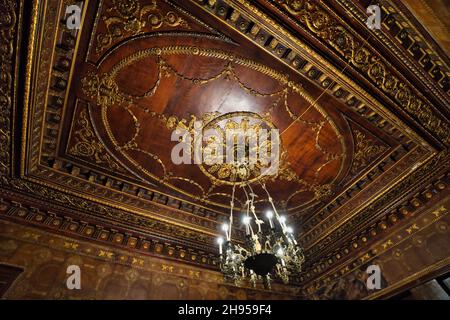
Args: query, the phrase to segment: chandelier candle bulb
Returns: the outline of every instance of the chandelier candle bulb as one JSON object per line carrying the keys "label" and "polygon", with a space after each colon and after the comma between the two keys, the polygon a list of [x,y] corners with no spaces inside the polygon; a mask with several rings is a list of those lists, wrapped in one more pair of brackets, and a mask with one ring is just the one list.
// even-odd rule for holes
{"label": "chandelier candle bulb", "polygon": [[228,229],[230,229],[228,224],[223,224],[222,227],[222,229],[225,233],[227,240],[230,241],[230,235],[228,231],[230,230]]}
{"label": "chandelier candle bulb", "polygon": [[281,226],[284,232],[286,229],[286,217],[284,216],[280,216],[279,221]]}
{"label": "chandelier candle bulb", "polygon": [[244,225],[245,223],[246,229],[246,234],[249,235],[250,235],[250,224],[251,218],[248,216],[244,216],[243,221]]}
{"label": "chandelier candle bulb", "polygon": [[224,241],[222,237],[219,237],[217,240],[217,241],[219,245],[219,254],[222,255],[223,253],[223,243]]}
{"label": "chandelier candle bulb", "polygon": [[229,230],[227,236],[228,241],[232,240],[231,239],[231,232],[232,228],[231,227],[233,224],[233,216],[232,211],[230,215],[230,219]]}
{"label": "chandelier candle bulb", "polygon": [[268,218],[271,230],[272,229],[274,229],[274,225],[272,220],[273,216],[273,212],[269,211],[268,211],[266,215],[267,219]]}

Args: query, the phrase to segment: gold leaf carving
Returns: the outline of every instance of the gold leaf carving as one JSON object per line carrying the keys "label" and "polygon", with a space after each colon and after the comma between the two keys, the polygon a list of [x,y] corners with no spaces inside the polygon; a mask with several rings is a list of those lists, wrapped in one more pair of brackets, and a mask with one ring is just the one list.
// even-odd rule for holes
{"label": "gold leaf carving", "polygon": [[108,12],[113,12],[114,15],[103,18],[107,31],[98,35],[97,38],[98,44],[95,51],[99,53],[112,44],[112,42],[123,37],[126,34],[133,36],[144,32],[144,27],[149,27],[153,30],[159,29],[164,26],[171,27],[181,26],[190,29],[188,23],[176,13],[172,11],[163,12],[158,6],[158,0],[152,0],[151,4],[142,6],[137,0],[131,0],[125,1],[113,0],[113,6],[105,10]]}
{"label": "gold leaf carving", "polygon": [[436,134],[437,137],[447,145],[450,143],[450,130],[448,122],[434,114],[430,105],[413,92],[410,86],[396,77],[388,69],[387,63],[383,62],[381,57],[371,52],[363,42],[359,40],[347,30],[341,24],[322,8],[320,4],[314,1],[308,0],[302,1],[276,0],[276,2],[282,6],[318,37],[338,51],[344,59],[364,73],[377,86],[383,91],[395,99],[398,104],[412,116],[418,120],[427,129]]}
{"label": "gold leaf carving", "polygon": [[332,195],[333,187],[331,184],[326,184],[322,185],[319,185],[315,187],[314,187],[313,191],[314,191],[315,198],[319,200],[326,198]]}
{"label": "gold leaf carving", "polygon": [[[83,90],[86,96],[93,99],[97,105],[103,108],[104,114],[112,104],[121,105],[132,117],[135,124],[136,132],[130,141],[121,146],[115,145],[129,160],[129,156],[124,151],[134,150],[145,154],[158,163],[162,169],[162,176],[158,178],[137,163],[137,167],[160,182],[166,184],[172,180],[184,180],[180,177],[175,177],[171,172],[167,171],[164,163],[156,154],[140,149],[136,142],[136,138],[140,133],[140,127],[139,120],[130,106],[141,108],[152,117],[161,120],[169,130],[180,129],[188,132],[192,131],[196,120],[200,120],[206,126],[215,119],[230,115],[221,115],[215,112],[202,115],[200,119],[191,114],[189,119],[183,119],[178,116],[155,112],[138,103],[140,99],[152,97],[157,91],[163,77],[173,77],[190,82],[194,85],[201,86],[222,79],[236,82],[238,86],[249,94],[258,97],[273,98],[273,102],[266,112],[258,116],[259,120],[263,122],[271,123],[270,113],[278,106],[283,106],[291,118],[308,126],[315,132],[316,140],[315,147],[326,157],[326,161],[316,170],[316,180],[309,183],[298,177],[287,161],[286,155],[281,159],[277,175],[269,176],[262,176],[261,172],[265,165],[257,163],[250,171],[241,166],[229,165],[200,167],[203,173],[208,176],[214,185],[226,184],[231,185],[241,181],[273,180],[278,179],[300,184],[301,188],[293,193],[290,198],[301,192],[313,192],[316,199],[321,200],[330,194],[332,186],[319,184],[318,176],[323,167],[332,161],[341,159],[345,153],[333,154],[324,149],[319,142],[319,136],[327,121],[309,121],[293,113],[289,106],[288,97],[290,92],[298,94],[308,101],[323,114],[324,112],[305,91],[302,86],[294,81],[290,81],[288,75],[279,72],[269,67],[226,51],[187,46],[171,46],[150,48],[136,52],[124,58],[114,65],[108,72],[101,74],[88,73],[82,80]],[[120,89],[116,79],[119,72],[128,66],[147,57],[154,57],[157,67],[157,78],[144,93],[136,95],[125,92]],[[166,59],[165,55],[190,55],[212,57],[228,61],[223,69],[210,77],[204,78],[190,77],[181,72]],[[274,92],[261,92],[246,85],[240,78],[235,69],[236,65],[244,66],[271,77],[279,82],[284,87]],[[343,138],[333,121],[328,120],[345,150]],[[246,124],[228,120],[227,126],[236,128]],[[109,124],[103,120],[109,134]],[[209,195],[202,191],[205,198]],[[184,181],[194,184],[191,180]]]}
{"label": "gold leaf carving", "polygon": [[112,105],[116,103],[123,102],[124,98],[120,94],[119,89],[115,81],[107,74],[97,75],[93,73],[89,73],[88,75],[81,80],[83,89],[87,96],[96,100],[97,104],[103,107]]}
{"label": "gold leaf carving", "polygon": [[12,105],[11,89],[13,85],[13,74],[14,70],[13,63],[14,50],[13,48],[16,31],[17,18],[16,11],[19,6],[19,4],[13,1],[3,1],[0,7],[0,38],[2,43],[0,53],[0,125],[0,174],[8,174],[10,163],[11,124],[9,119]]}
{"label": "gold leaf carving", "polygon": [[355,130],[356,138],[356,152],[354,157],[352,169],[351,168],[352,173],[357,173],[361,169],[369,165],[371,161],[372,161],[378,156],[382,153],[388,149],[384,146],[380,145],[375,145],[373,141],[367,138],[361,131]]}
{"label": "gold leaf carving", "polygon": [[97,164],[102,165],[107,165],[111,170],[120,171],[124,171],[112,158],[107,152],[107,151],[102,143],[98,142],[95,134],[91,126],[86,109],[80,112],[80,117],[77,123],[81,128],[75,132],[75,138],[76,144],[70,149],[69,154],[76,156],[80,156],[88,158],[92,160]]}

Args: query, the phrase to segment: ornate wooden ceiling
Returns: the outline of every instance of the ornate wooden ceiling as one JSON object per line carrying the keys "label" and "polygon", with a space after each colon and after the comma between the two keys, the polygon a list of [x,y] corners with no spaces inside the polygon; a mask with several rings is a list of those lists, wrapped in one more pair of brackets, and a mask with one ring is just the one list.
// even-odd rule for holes
{"label": "ornate wooden ceiling", "polygon": [[[235,121],[237,113],[245,112],[247,117],[252,118],[262,115],[265,121],[282,132],[283,162],[277,177],[272,177],[268,186],[281,206],[294,213],[324,202],[340,191],[370,164],[396,145],[395,141],[367,123],[361,122],[336,97],[326,96],[317,101],[320,91],[252,43],[231,31],[227,34],[221,34],[210,26],[218,24],[197,12],[198,8],[188,8],[190,14],[172,4],[156,3],[147,6],[135,3],[126,8],[104,5],[99,12],[99,20],[87,29],[95,30],[86,45],[86,56],[75,62],[72,78],[67,82],[74,82],[74,94],[70,96],[72,109],[67,112],[67,127],[75,123],[64,142],[59,143],[66,148],[60,151],[72,157],[102,166],[112,172],[112,177],[121,172],[127,182],[150,186],[165,186],[166,194],[181,197],[212,209],[230,204],[231,188],[223,184],[233,174],[226,165],[216,169],[190,165],[175,165],[171,159],[171,152],[177,142],[171,142],[171,134],[176,127],[192,128],[195,120],[202,119],[206,123],[219,118]],[[106,155],[103,147],[95,148],[89,145],[92,132],[97,132],[100,145],[111,151]],[[258,199],[261,210],[268,206],[267,200]],[[244,202],[244,193],[238,189],[237,196],[240,203]],[[287,53],[287,48],[279,49],[281,57]],[[131,23],[137,23],[134,30]]]}
{"label": "ornate wooden ceiling", "polygon": [[[215,264],[214,238],[228,214],[231,186],[220,183],[232,174],[226,167],[212,169],[194,165],[174,165],[171,160],[171,133],[175,127],[191,128],[194,120],[213,121],[256,119],[282,131],[283,163],[277,175],[267,180],[267,185],[278,206],[287,213],[299,232],[299,241],[306,248],[308,270],[337,263],[332,257],[355,239],[364,237],[428,183],[439,181],[448,169],[449,121],[449,87],[448,58],[415,23],[398,1],[382,1],[383,29],[373,32],[365,26],[365,9],[371,2],[339,0],[330,2],[301,1],[189,0],[75,1],[82,9],[81,29],[69,30],[65,23],[65,8],[71,1],[47,0],[29,4],[7,2],[0,8],[2,44],[1,181],[3,197],[47,213],[39,220],[49,226],[124,245],[145,250],[162,241],[166,247],[196,251],[201,258],[191,261],[211,266]],[[306,272],[299,281],[311,281],[319,272]],[[267,209],[268,203],[261,197],[258,201],[258,210]],[[253,188],[262,196],[262,191],[256,181]],[[239,189],[236,196],[242,204],[243,194]],[[56,208],[65,210],[62,216],[55,215]],[[158,255],[169,252],[162,245]],[[22,10],[32,13],[30,22]]]}

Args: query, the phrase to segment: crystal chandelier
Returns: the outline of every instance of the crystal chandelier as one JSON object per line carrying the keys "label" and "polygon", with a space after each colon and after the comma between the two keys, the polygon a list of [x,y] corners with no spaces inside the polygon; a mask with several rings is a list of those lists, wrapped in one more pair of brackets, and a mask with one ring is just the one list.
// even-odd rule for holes
{"label": "crystal chandelier", "polygon": [[246,235],[244,243],[236,243],[232,238],[235,185],[233,187],[232,196],[230,204],[231,209],[229,223],[223,224],[222,229],[225,234],[225,238],[221,237],[218,238],[221,271],[224,275],[226,280],[231,281],[238,285],[246,278],[250,280],[251,284],[255,287],[258,280],[262,280],[265,288],[270,290],[272,278],[277,277],[287,284],[290,276],[301,272],[301,267],[305,259],[303,252],[295,238],[292,227],[286,226],[286,216],[280,216],[265,185],[260,185],[267,194],[272,210],[267,211],[265,216],[267,225],[263,220],[259,219],[255,211],[254,200],[256,196],[249,184],[240,184],[247,198],[242,216],[242,221],[245,226]]}

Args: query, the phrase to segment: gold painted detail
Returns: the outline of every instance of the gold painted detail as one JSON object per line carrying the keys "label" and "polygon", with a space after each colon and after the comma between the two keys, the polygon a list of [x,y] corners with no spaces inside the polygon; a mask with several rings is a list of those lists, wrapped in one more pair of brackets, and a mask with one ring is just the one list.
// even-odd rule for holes
{"label": "gold painted detail", "polygon": [[[75,209],[81,212],[86,212],[101,219],[109,218],[139,228],[147,230],[156,230],[158,234],[172,235],[176,235],[186,241],[192,240],[197,242],[206,243],[213,243],[214,237],[203,229],[190,227],[185,224],[178,224],[164,220],[158,217],[150,217],[135,211],[131,212],[122,206],[118,206],[110,202],[98,203],[98,198],[87,196],[81,198],[77,196],[72,196],[67,190],[59,189],[54,189],[47,185],[43,185],[21,179],[10,178],[5,176],[0,176],[0,187],[4,189],[7,188],[16,190],[38,196],[56,204]],[[150,204],[147,208],[154,212],[157,212],[155,207]],[[77,230],[73,230],[67,229],[72,232],[77,232]],[[63,217],[59,216],[57,219],[61,220]],[[50,172],[46,172],[47,177]]]}
{"label": "gold painted detail", "polygon": [[[404,195],[407,190],[423,179],[429,177],[431,173],[437,172],[449,164],[448,159],[448,152],[442,152],[434,157],[424,165],[415,171],[405,179],[398,183],[395,188],[386,192],[376,201],[368,206],[339,227],[338,229],[330,230],[330,228],[337,223],[333,220],[325,219],[329,222],[320,223],[317,229],[320,236],[308,236],[306,243],[303,238],[300,240],[303,244],[309,257],[309,261],[315,261],[318,256],[325,255],[333,248],[333,244],[339,242],[343,234],[351,232],[355,226],[368,221],[377,214],[384,211],[386,206],[396,199]],[[375,236],[373,232],[372,225],[364,231],[359,234],[368,234]],[[408,215],[408,210],[400,206],[398,209],[403,216]],[[341,245],[341,251],[347,254],[346,249],[349,245],[345,243]],[[380,225],[381,230],[385,230],[386,223]]]}
{"label": "gold painted detail", "polygon": [[[433,225],[438,226],[446,222],[441,220],[448,215],[448,208],[444,204],[435,209],[424,213],[425,218],[417,218],[416,221],[409,224],[404,226],[396,233],[398,237],[390,237],[379,241],[371,246],[366,248],[358,258],[349,260],[347,265],[340,269],[340,277],[344,278],[353,273],[363,266],[367,266],[368,262],[378,259],[391,250],[397,260],[404,253],[400,245],[408,242],[419,246],[423,244],[421,238],[418,234]],[[339,269],[335,268],[330,270],[329,270],[324,274],[313,280],[309,285],[310,290],[314,288],[311,292],[318,290],[322,286],[324,282],[330,282],[330,278],[332,275],[332,271],[335,272]],[[442,233],[448,233],[447,229]],[[418,221],[423,221],[420,224]]]}
{"label": "gold painted detail", "polygon": [[[262,117],[258,114],[246,112],[233,112],[217,117],[204,125],[203,130],[213,130],[217,134],[209,139],[208,143],[202,150],[205,155],[204,163],[199,166],[203,173],[210,178],[210,180],[218,184],[227,184],[250,183],[266,178],[264,171],[269,169],[269,163],[265,163],[258,157],[263,146],[257,144],[258,139],[258,135],[261,130],[270,130],[275,128],[269,117]],[[236,160],[231,163],[227,163],[226,159],[227,155],[226,152],[221,155],[217,154],[217,150],[224,150],[227,146],[227,130],[241,130],[245,139],[244,143],[247,149],[245,157],[245,161],[240,162]],[[264,147],[272,154],[272,141],[269,133],[267,139],[267,143]],[[234,143],[238,143],[236,135]],[[252,146],[251,139],[256,143]],[[238,150],[232,150],[233,154]],[[279,146],[281,141],[278,141]],[[278,156],[275,160],[278,161]]]}
{"label": "gold painted detail", "polygon": [[[396,38],[397,41],[390,40],[387,32],[382,30],[374,33],[385,45],[396,56],[423,81],[434,95],[435,94],[444,105],[449,105],[449,97],[444,93],[445,81],[445,77],[449,69],[441,53],[433,49],[428,40],[425,39],[423,35],[403,12],[392,2],[380,4],[382,11],[390,12],[389,18],[385,22],[388,27],[396,25],[400,28]],[[353,1],[345,0],[338,0],[339,5],[343,6],[348,13],[350,17],[354,17],[363,22],[367,20],[366,10],[355,5]],[[432,52],[429,62],[438,66],[441,68],[433,68],[428,70],[427,58],[423,59],[424,54]],[[406,38],[411,41],[410,49],[405,51],[399,46]],[[422,66],[415,66],[414,61],[419,63],[418,64]],[[438,76],[440,72],[443,77]],[[426,64],[422,65],[421,61]]]}
{"label": "gold painted detail", "polygon": [[[253,96],[270,98],[274,100],[267,112],[259,116],[271,122],[270,113],[281,104],[293,120],[309,127],[315,132],[315,148],[326,156],[326,160],[318,169],[315,175],[317,179],[321,170],[332,161],[341,159],[345,157],[345,146],[343,138],[336,125],[319,104],[303,89],[301,85],[289,79],[289,75],[281,73],[269,67],[246,58],[240,57],[226,51],[215,49],[206,49],[189,46],[170,46],[145,49],[136,52],[121,60],[111,68],[109,72],[98,75],[94,73],[88,73],[82,80],[82,86],[84,93],[102,108],[102,120],[110,138],[117,149],[132,163],[144,173],[159,182],[167,185],[172,180],[180,180],[192,184],[200,193],[199,199],[206,199],[211,195],[202,188],[199,184],[192,180],[174,176],[172,172],[168,171],[164,163],[155,153],[140,149],[136,142],[141,126],[133,108],[141,108],[152,117],[162,120],[166,125],[168,129],[184,129],[191,132],[197,119],[193,114],[190,119],[181,119],[173,115],[166,115],[152,111],[137,102],[142,99],[152,97],[157,92],[163,78],[173,76],[196,85],[204,85],[220,79],[233,81],[244,91]],[[147,57],[154,57],[157,67],[157,78],[144,93],[136,95],[121,91],[116,81],[117,75],[125,68]],[[220,59],[226,62],[224,68],[216,74],[206,78],[189,77],[179,71],[164,58],[169,55],[190,55]],[[122,145],[118,144],[113,135],[107,120],[108,108],[113,105],[122,106],[131,116],[135,125],[135,133],[130,140]],[[242,66],[268,76],[277,81],[282,87],[279,91],[265,93],[254,89],[246,85],[239,77],[235,70],[235,66]],[[326,120],[318,121],[312,121],[306,120],[294,113],[289,106],[288,97],[290,93],[298,94],[314,107]],[[226,178],[230,181],[234,180],[239,176],[249,176],[256,173],[236,168],[232,168],[226,165],[221,167],[212,167],[204,171],[214,185],[223,184]],[[324,149],[319,142],[319,138],[321,131],[328,122],[332,127],[342,147],[342,152],[338,154],[333,154]],[[146,155],[161,166],[161,176],[156,176],[149,172],[130,157],[123,151],[137,151]],[[281,160],[279,174],[274,178],[289,179],[306,186],[306,182],[299,178],[286,162]],[[330,194],[332,185],[323,186],[315,182],[296,192],[312,191],[319,200]],[[218,116],[217,111],[203,116],[203,124]]]}
{"label": "gold painted detail", "polygon": [[113,12],[114,15],[102,18],[106,27],[106,33],[100,33],[97,37],[97,43],[96,52],[100,53],[114,41],[123,37],[126,33],[133,36],[143,33],[143,29],[148,26],[153,30],[159,29],[162,27],[176,27],[181,26],[190,30],[189,24],[174,11],[163,12],[158,6],[158,0],[152,0],[150,4],[142,6],[139,1],[135,0],[121,1],[117,0],[113,0],[113,5],[105,11],[109,12]]}
{"label": "gold painted detail", "polygon": [[419,120],[423,126],[435,134],[440,140],[446,144],[450,144],[450,128],[448,122],[441,119],[432,112],[432,107],[426,102],[413,92],[411,87],[393,74],[389,69],[387,63],[382,61],[380,57],[370,51],[368,47],[351,34],[317,3],[310,0],[300,1],[276,0],[277,3],[281,5],[292,14],[304,25],[317,36],[328,43],[344,58],[361,71],[377,86],[391,97],[413,117]]}
{"label": "gold painted detail", "polygon": [[354,156],[353,163],[351,171],[353,174],[366,167],[376,158],[388,149],[384,146],[380,145],[376,145],[375,142],[365,136],[361,131],[355,130],[356,138],[356,152]]}
{"label": "gold painted detail", "polygon": [[290,13],[295,15],[300,13],[305,1],[306,0],[280,0],[276,1],[280,4],[286,5],[285,6],[285,7]]}
{"label": "gold painted detail", "polygon": [[319,185],[314,187],[313,189],[316,199],[320,200],[324,198],[326,198],[332,195],[332,188],[333,186],[329,184],[324,184],[326,185]]}
{"label": "gold painted detail", "polygon": [[[299,84],[289,81],[287,76],[265,66],[243,58],[238,58],[231,54],[220,50],[206,50],[193,47],[189,47],[175,46],[177,47],[154,48],[146,50],[140,51],[122,60],[108,73],[104,73],[100,75],[90,72],[81,80],[84,93],[89,97],[95,100],[99,106],[108,106],[128,102],[150,97],[154,95],[159,87],[162,78],[174,75],[180,79],[192,82],[195,85],[205,85],[209,83],[222,78],[235,81],[243,90],[252,95],[258,97],[271,97],[282,96],[287,104],[287,96],[288,92],[287,88],[271,93],[263,93],[246,86],[239,78],[234,69],[235,64],[244,66],[273,78],[310,102],[313,101],[311,97],[305,93]],[[133,95],[120,91],[115,79],[119,71],[128,66],[148,56],[154,56],[157,58],[158,72],[158,77],[154,84],[144,93],[140,95]],[[170,54],[177,55],[195,55],[218,58],[229,61],[224,69],[214,76],[207,78],[192,78],[184,75],[178,71],[161,56]],[[274,109],[280,100],[278,98],[269,110]]]}
{"label": "gold painted detail", "polygon": [[7,175],[10,171],[10,165],[11,123],[10,117],[12,101],[11,93],[13,85],[13,78],[14,69],[13,65],[14,45],[14,39],[16,36],[16,26],[17,20],[16,11],[19,6],[18,2],[10,1],[2,1],[0,8],[0,35],[2,50],[0,50],[0,68],[1,72],[0,81],[0,175]]}
{"label": "gold painted detail", "polygon": [[95,100],[99,106],[110,106],[114,104],[124,102],[125,100],[123,96],[121,95],[118,87],[115,81],[107,74],[98,75],[90,71],[81,81],[83,88],[85,94],[89,97]]}
{"label": "gold painted detail", "polygon": [[107,165],[109,169],[116,171],[124,171],[112,158],[108,153],[103,144],[98,141],[90,122],[88,115],[86,110],[81,110],[79,117],[80,117],[77,123],[81,128],[75,132],[75,145],[69,150],[69,154],[76,156],[80,156],[88,158],[92,160],[99,165]]}

